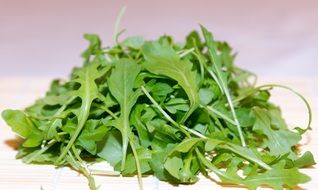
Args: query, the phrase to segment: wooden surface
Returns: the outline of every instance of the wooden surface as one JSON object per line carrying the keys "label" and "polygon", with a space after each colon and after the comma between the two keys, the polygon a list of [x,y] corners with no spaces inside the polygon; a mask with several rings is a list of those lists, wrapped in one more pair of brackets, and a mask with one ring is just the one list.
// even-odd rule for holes
{"label": "wooden surface", "polygon": [[[88,190],[85,178],[74,171],[67,168],[56,169],[52,166],[42,165],[27,165],[15,159],[16,152],[13,148],[17,146],[17,141],[15,136],[6,125],[2,119],[0,119],[0,190],[40,190],[42,186],[46,190]],[[20,109],[32,103],[37,98],[43,96],[49,85],[50,78],[26,78],[12,77],[10,78],[0,78],[0,111],[6,108]],[[317,160],[318,156],[317,118],[318,108],[318,78],[265,78],[259,83],[272,82],[288,85],[303,94],[309,101],[313,108],[313,129],[310,133],[305,135],[301,143],[304,144],[302,151],[308,150],[312,151]],[[305,107],[297,97],[289,92],[284,90],[274,90],[272,100],[281,106],[288,124],[292,126],[304,126],[307,121],[307,113]],[[182,190],[198,189],[202,190],[209,189],[243,189],[245,188],[227,187],[220,187],[213,182],[203,177],[199,182],[193,185],[189,185],[173,186],[167,183],[158,181],[155,177],[150,176],[143,179],[145,190],[171,190],[184,189]],[[138,186],[136,177],[123,178],[121,177],[114,177],[96,176],[97,184],[100,184],[102,190],[129,189],[138,189]],[[311,176],[312,181],[306,184],[301,185],[302,189],[314,190],[318,188],[318,171],[315,167],[310,169],[304,169],[303,172]]]}

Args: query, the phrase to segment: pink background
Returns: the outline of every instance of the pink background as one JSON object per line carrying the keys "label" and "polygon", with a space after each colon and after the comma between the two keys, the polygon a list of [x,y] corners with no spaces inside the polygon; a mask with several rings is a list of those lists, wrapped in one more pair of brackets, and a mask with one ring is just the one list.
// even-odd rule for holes
{"label": "pink background", "polygon": [[82,33],[98,33],[102,38],[105,45],[111,45],[114,23],[120,8],[125,5],[127,9],[120,26],[127,29],[123,37],[133,35],[141,35],[149,39],[153,39],[164,33],[173,35],[180,42],[191,29],[199,29],[198,23],[203,24],[214,33],[216,39],[228,41],[238,53],[237,64],[255,72],[260,75],[307,76],[318,76],[318,1],[312,0],[269,0],[263,1],[249,0],[239,1],[229,0],[217,1],[213,0],[153,1],[142,0],[134,1],[58,0],[47,1],[43,0],[0,0],[0,76],[37,76],[66,77],[72,67],[81,65],[82,61],[79,55],[87,44],[82,38]]}

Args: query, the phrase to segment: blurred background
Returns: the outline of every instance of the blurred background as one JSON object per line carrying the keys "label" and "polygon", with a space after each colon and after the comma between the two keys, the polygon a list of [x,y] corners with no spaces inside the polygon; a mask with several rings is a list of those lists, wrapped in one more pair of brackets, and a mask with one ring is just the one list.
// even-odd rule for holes
{"label": "blurred background", "polygon": [[66,77],[72,67],[82,65],[80,54],[86,47],[88,43],[81,37],[85,33],[98,33],[103,40],[105,46],[112,45],[113,30],[116,18],[121,8],[126,5],[126,12],[121,22],[121,28],[125,28],[126,32],[122,35],[121,39],[127,36],[140,35],[148,39],[154,39],[163,34],[171,34],[177,41],[182,41],[188,32],[194,29],[199,29],[199,23],[204,25],[214,33],[216,40],[227,40],[238,54],[236,61],[237,64],[262,76],[318,76],[318,0],[269,0],[265,1],[245,0],[236,1],[226,0],[221,1],[209,0],[192,0],[174,1],[162,0],[158,1],[140,0],[129,1],[115,0],[106,0],[102,1],[92,0],[30,0],[26,1],[16,0],[0,0],[0,77],[15,76],[33,76]]}

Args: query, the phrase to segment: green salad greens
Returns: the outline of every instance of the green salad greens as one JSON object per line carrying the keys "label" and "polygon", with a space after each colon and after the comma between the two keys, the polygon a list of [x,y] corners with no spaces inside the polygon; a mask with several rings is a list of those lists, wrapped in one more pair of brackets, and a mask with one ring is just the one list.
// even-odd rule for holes
{"label": "green salad greens", "polygon": [[216,178],[212,180],[221,184],[233,184],[246,187],[253,190],[260,186],[268,186],[278,190],[285,188],[291,189],[300,184],[308,182],[310,178],[298,170],[316,164],[310,152],[300,153],[298,144],[305,132],[310,129],[311,115],[309,104],[301,95],[294,91],[305,103],[309,112],[308,128],[289,129],[282,117],[280,108],[269,101],[271,88],[275,87],[290,88],[279,85],[271,85],[255,86],[255,75],[232,64],[235,56],[227,42],[215,41],[211,33],[201,25],[201,32],[193,31],[187,36],[184,44],[175,43],[172,37],[165,35],[154,41],[146,41],[141,37],[130,37],[112,47],[103,47],[99,36],[87,33],[84,37],[91,43],[83,53],[84,65],[73,70],[68,80],[54,80],[46,96],[38,100],[32,105],[23,110],[4,110],[2,116],[12,130],[24,139],[17,156],[27,163],[52,164],[59,167],[69,166],[83,174],[88,178],[90,189],[98,189],[88,164],[106,161],[123,176],[138,176],[140,189],[142,189],[142,176],[155,175],[158,179],[175,184],[191,184],[197,182],[200,173],[206,176],[214,172]]}

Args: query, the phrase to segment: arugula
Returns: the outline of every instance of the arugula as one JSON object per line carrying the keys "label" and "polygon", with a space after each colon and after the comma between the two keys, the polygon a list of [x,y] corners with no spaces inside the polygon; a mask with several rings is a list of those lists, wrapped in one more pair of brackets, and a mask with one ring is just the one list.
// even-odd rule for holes
{"label": "arugula", "polygon": [[[46,95],[24,110],[16,110],[6,109],[1,115],[14,132],[24,139],[16,157],[26,163],[52,164],[58,166],[68,166],[80,172],[87,177],[90,190],[98,189],[93,176],[96,172],[109,175],[138,176],[139,186],[143,190],[142,175],[153,175],[161,180],[176,184],[191,184],[198,181],[200,172],[207,177],[211,172],[219,176],[212,181],[247,187],[252,190],[264,185],[279,190],[285,187],[291,189],[310,180],[308,176],[301,173],[299,169],[316,164],[311,151],[302,154],[298,144],[305,132],[311,129],[311,108],[306,99],[297,92],[285,86],[274,84],[264,85],[256,87],[253,74],[234,65],[234,55],[230,46],[225,42],[214,41],[212,33],[201,25],[201,34],[195,30],[187,36],[184,44],[175,43],[172,37],[166,35],[150,42],[140,37],[131,37],[121,42],[118,40],[119,34],[114,36],[115,46],[104,48],[99,37],[94,34],[87,34],[83,37],[89,41],[89,46],[82,54],[84,65],[73,70],[68,80],[54,80]],[[275,87],[290,90],[304,101],[309,112],[308,126],[291,130],[284,120],[280,109],[270,101],[270,90]],[[114,168],[114,172],[104,171],[104,168],[92,169],[86,165],[104,161],[110,163]]]}
{"label": "arugula", "polygon": [[183,118],[181,122],[182,124],[186,120],[193,111],[198,107],[199,103],[198,88],[196,82],[196,73],[192,69],[192,63],[187,60],[181,60],[174,50],[167,44],[161,44],[157,42],[150,42],[152,43],[147,43],[142,47],[142,51],[146,61],[144,65],[147,70],[158,75],[164,75],[169,77],[177,81],[179,85],[183,88],[189,99],[190,103],[190,107],[186,114]]}

